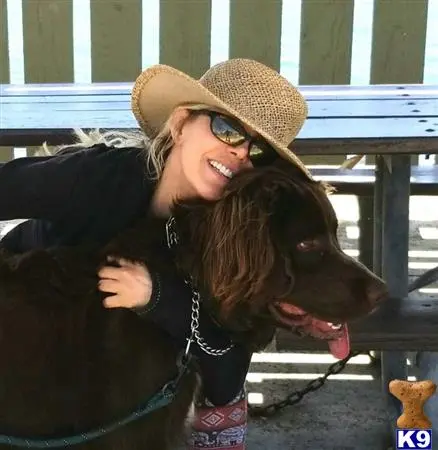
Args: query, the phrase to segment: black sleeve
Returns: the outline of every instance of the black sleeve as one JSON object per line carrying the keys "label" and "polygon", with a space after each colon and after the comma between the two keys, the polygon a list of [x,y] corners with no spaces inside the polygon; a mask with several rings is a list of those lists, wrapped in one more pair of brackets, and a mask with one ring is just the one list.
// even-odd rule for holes
{"label": "black sleeve", "polygon": [[32,218],[38,218],[50,220],[55,220],[62,211],[62,206],[67,203],[81,167],[82,156],[83,152],[72,153],[74,154],[37,157],[30,157],[18,158],[8,162],[0,164],[0,220],[6,220]]}
{"label": "black sleeve", "polygon": [[250,365],[252,354],[243,346],[237,343],[230,351],[221,356],[211,356],[204,354],[198,358],[202,381],[202,393],[214,406],[223,406],[229,404],[239,393],[243,388]]}
{"label": "black sleeve", "polygon": [[117,157],[116,152],[122,154],[122,150],[107,147],[103,145],[97,145],[91,148],[48,156],[42,156],[18,158],[5,163],[0,163],[0,220],[27,219],[42,219],[50,221],[54,221],[75,215],[74,207],[84,203],[74,198],[83,191],[90,193],[98,189],[101,196],[105,193],[105,185],[98,187],[98,182],[112,183],[111,174],[117,166]]}
{"label": "black sleeve", "polygon": [[186,340],[190,334],[191,300],[191,290],[177,274],[170,270],[165,273],[161,272],[159,273],[151,271],[152,285],[152,293],[149,302],[144,306],[132,308],[134,312],[146,321],[151,321],[155,323],[173,337],[179,347],[185,346]]}
{"label": "black sleeve", "polygon": [[[153,288],[151,299],[145,307],[135,308],[135,312],[146,320],[150,320],[157,324],[170,334],[175,340],[180,348],[184,349],[188,338],[190,334],[191,308],[192,297],[190,288],[176,274],[168,273],[152,274]],[[217,356],[210,355],[201,350],[197,344],[193,344],[192,351],[197,360],[201,376],[204,396],[216,406],[224,405],[232,401],[244,386],[252,355],[244,345],[237,344],[229,351],[223,355]],[[208,313],[201,306],[199,330],[202,338],[213,348],[222,349],[228,347],[230,343],[229,335],[213,321]]]}

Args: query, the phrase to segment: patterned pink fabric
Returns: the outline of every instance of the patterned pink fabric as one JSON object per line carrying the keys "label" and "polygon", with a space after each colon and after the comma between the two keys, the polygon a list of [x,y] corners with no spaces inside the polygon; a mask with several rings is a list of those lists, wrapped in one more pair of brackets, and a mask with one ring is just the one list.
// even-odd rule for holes
{"label": "patterned pink fabric", "polygon": [[244,450],[247,427],[247,402],[244,394],[242,393],[230,403],[224,406],[217,407],[210,404],[206,401],[196,405],[194,421],[192,425],[192,430],[189,448],[191,450],[205,449],[212,450]]}

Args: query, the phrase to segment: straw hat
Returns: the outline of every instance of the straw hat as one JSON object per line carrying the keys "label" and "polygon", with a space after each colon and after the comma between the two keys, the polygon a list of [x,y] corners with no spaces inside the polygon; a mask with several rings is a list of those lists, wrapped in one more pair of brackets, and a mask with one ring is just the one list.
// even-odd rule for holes
{"label": "straw hat", "polygon": [[276,149],[281,156],[297,165],[309,174],[303,163],[288,147],[298,134],[307,116],[307,106],[305,100],[298,90],[276,71],[256,61],[238,58],[228,60],[213,66],[198,80],[172,67],[160,64],[152,66],[141,73],[135,82],[132,93],[132,110],[140,126],[148,136],[154,136],[169,117],[174,108],[184,103],[196,103],[205,104],[226,111],[260,135]]}

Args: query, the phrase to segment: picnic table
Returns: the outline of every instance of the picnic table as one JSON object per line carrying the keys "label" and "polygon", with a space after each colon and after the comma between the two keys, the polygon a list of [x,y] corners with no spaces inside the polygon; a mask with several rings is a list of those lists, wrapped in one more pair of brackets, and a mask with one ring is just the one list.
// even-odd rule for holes
{"label": "picnic table", "polygon": [[[376,86],[303,86],[299,88],[309,102],[309,117],[293,147],[295,152],[300,155],[389,154],[421,154],[434,153],[437,149],[436,139],[438,135],[438,86],[412,85],[380,85]],[[53,145],[69,143],[72,139],[71,128],[131,129],[138,127],[130,109],[130,94],[132,83],[119,83],[0,85],[1,108],[0,113],[0,146],[38,146],[44,140]]]}
{"label": "picnic table", "polygon": [[[375,167],[347,169],[320,167],[310,168],[316,176],[331,181],[340,193],[350,193],[372,201],[362,201],[361,253],[370,242],[375,242],[368,254],[368,265],[387,282],[392,299],[375,314],[351,326],[352,348],[382,351],[382,368],[383,388],[387,401],[390,421],[393,425],[400,414],[399,402],[387,392],[388,381],[397,378],[407,378],[406,350],[438,350],[438,335],[436,328],[438,317],[438,299],[431,298],[426,301],[408,297],[409,198],[411,194],[432,195],[438,193],[438,171],[436,166],[424,168],[411,166],[411,155],[438,153],[438,86],[418,85],[373,85],[369,86],[303,86],[299,87],[309,103],[309,118],[291,148],[299,155],[375,155]],[[138,127],[130,108],[130,93],[133,83],[94,83],[83,84],[0,85],[0,146],[38,146],[45,141],[50,145],[72,143],[72,128],[130,130]],[[307,339],[297,339],[279,332],[277,340],[278,348],[290,350],[321,348],[321,343]]]}

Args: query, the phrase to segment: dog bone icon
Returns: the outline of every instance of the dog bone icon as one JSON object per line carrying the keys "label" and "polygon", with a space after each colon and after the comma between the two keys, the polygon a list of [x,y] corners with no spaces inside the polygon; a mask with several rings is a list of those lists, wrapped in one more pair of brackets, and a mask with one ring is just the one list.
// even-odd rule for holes
{"label": "dog bone icon", "polygon": [[403,406],[402,414],[397,420],[397,427],[404,429],[430,429],[432,426],[431,422],[424,412],[423,408],[426,402],[435,392],[437,387],[435,383],[429,380],[411,382],[403,380],[392,380],[389,384],[389,389],[390,393],[400,400]]}

